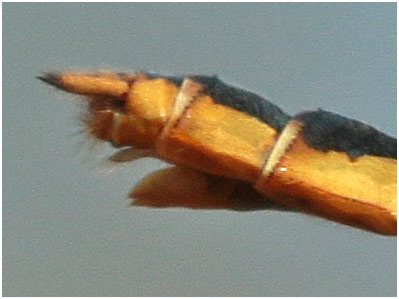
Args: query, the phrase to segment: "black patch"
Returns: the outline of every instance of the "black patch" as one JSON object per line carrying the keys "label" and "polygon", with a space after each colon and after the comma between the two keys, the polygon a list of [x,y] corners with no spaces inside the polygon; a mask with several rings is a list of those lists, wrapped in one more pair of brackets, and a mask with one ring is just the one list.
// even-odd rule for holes
{"label": "black patch", "polygon": [[216,102],[231,107],[255,117],[277,130],[280,133],[290,119],[290,116],[283,112],[280,108],[261,97],[251,92],[228,85],[221,81],[215,76],[188,76],[192,79],[203,84],[205,89],[205,93],[209,94]]}
{"label": "black patch", "polygon": [[294,118],[303,121],[303,133],[305,141],[312,147],[324,151],[332,150],[346,152],[352,160],[363,155],[372,155],[397,159],[397,143],[396,139],[391,137],[364,123],[344,117],[340,115],[319,109],[320,110],[301,113]]}

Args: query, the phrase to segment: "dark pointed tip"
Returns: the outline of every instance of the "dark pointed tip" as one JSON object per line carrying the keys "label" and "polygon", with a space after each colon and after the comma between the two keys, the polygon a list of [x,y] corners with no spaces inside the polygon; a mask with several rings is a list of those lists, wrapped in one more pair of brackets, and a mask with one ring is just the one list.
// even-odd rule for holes
{"label": "dark pointed tip", "polygon": [[35,77],[38,79],[49,84],[62,89],[61,82],[60,77],[61,79],[61,74],[56,72],[45,72],[47,73],[43,73],[43,75]]}

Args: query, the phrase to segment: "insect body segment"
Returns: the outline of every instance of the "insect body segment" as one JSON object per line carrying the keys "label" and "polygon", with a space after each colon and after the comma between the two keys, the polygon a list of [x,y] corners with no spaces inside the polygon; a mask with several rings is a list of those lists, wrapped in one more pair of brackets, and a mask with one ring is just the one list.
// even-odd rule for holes
{"label": "insect body segment", "polygon": [[185,96],[177,97],[177,100],[185,101],[185,106],[165,130],[157,145],[157,152],[162,158],[214,174],[247,181],[254,182],[260,174],[267,154],[272,147],[278,135],[277,130],[246,113],[218,103],[209,95],[197,89],[203,85],[191,79],[187,79],[183,84],[182,91]]}
{"label": "insect body segment", "polygon": [[341,222],[388,234],[396,234],[396,140],[362,123],[322,110],[306,112],[292,118],[273,104],[252,93],[225,84],[215,77],[199,76],[171,77],[139,73],[131,75],[125,74],[85,74],[75,73],[55,74],[51,73],[39,78],[66,91],[88,95],[88,126],[92,134],[99,139],[111,141],[113,145],[152,149],[159,158],[211,174],[249,182],[262,194],[287,206],[294,207]]}
{"label": "insect body segment", "polygon": [[356,158],[351,157],[347,152],[334,150],[322,151],[314,147],[306,141],[304,130],[306,126],[299,116],[289,122],[286,128],[282,133],[271,154],[261,177],[256,184],[256,188],[269,198],[277,199],[286,205],[295,207],[345,223],[373,229],[384,233],[396,233],[396,169],[397,171],[396,156],[389,157],[364,154]]}

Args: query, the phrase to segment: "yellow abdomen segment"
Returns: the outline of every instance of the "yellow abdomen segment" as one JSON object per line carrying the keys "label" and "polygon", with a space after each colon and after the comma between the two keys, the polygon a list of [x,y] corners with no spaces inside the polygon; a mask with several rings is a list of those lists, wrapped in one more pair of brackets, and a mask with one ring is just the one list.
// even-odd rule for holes
{"label": "yellow abdomen segment", "polygon": [[271,173],[264,173],[257,183],[257,189],[267,196],[290,206],[298,207],[304,210],[342,222],[385,233],[396,234],[396,223],[397,169],[396,160],[384,157],[365,155],[353,160],[344,152],[330,151],[324,152],[311,147],[303,140],[303,136],[300,132],[292,144],[288,146]]}
{"label": "yellow abdomen segment", "polygon": [[254,182],[261,172],[266,155],[273,145],[278,134],[276,130],[255,118],[247,114],[215,102],[208,95],[200,95],[185,111],[176,125],[169,130],[157,145],[157,151],[161,158],[215,174]]}
{"label": "yellow abdomen segment", "polygon": [[307,146],[304,142],[302,138],[299,138],[281,161],[280,166],[276,171],[280,171],[285,166],[284,173],[288,173],[289,176],[305,182],[311,182],[317,188],[349,198],[361,199],[361,201],[396,213],[396,203],[397,171],[396,160],[387,158],[367,155],[362,156],[352,161],[346,153],[333,151],[324,152],[316,150]]}
{"label": "yellow abdomen segment", "polygon": [[168,80],[161,78],[152,79],[140,80],[134,83],[129,92],[125,108],[127,112],[140,117],[154,122],[165,123],[171,112],[178,91],[178,87]]}

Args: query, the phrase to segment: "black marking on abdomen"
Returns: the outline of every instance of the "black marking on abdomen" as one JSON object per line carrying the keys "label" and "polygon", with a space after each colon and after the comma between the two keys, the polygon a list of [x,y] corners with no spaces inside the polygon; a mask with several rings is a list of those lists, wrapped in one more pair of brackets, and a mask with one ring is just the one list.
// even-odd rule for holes
{"label": "black marking on abdomen", "polygon": [[330,112],[319,109],[320,110],[301,113],[294,118],[303,121],[303,135],[308,145],[319,150],[325,151],[332,150],[345,152],[353,159],[363,155],[372,155],[397,159],[397,143],[396,139],[385,134],[370,126],[358,121]]}
{"label": "black marking on abdomen", "polygon": [[190,78],[204,85],[204,91],[212,97],[212,99],[221,104],[231,107],[255,117],[280,132],[281,132],[290,119],[289,115],[283,112],[280,108],[261,97],[251,92],[225,84],[215,76],[190,76]]}

